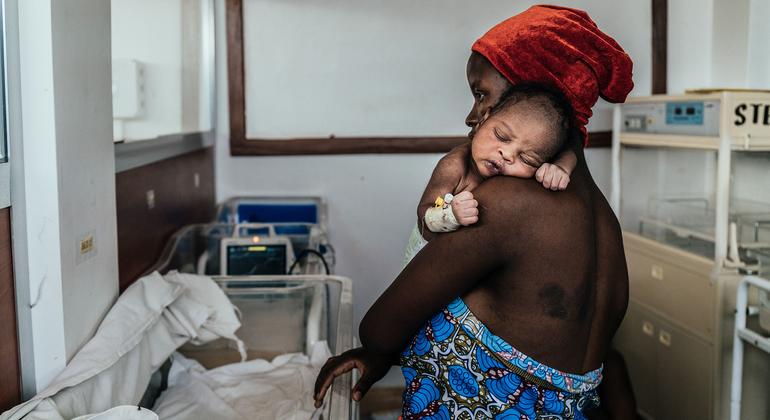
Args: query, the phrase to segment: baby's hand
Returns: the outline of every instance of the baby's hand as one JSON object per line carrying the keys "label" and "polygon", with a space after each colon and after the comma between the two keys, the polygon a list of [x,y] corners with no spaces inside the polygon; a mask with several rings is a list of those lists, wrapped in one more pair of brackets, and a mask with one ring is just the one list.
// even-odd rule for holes
{"label": "baby's hand", "polygon": [[474,198],[471,192],[467,191],[463,191],[453,197],[451,204],[452,210],[457,222],[464,226],[467,226],[476,223],[478,220],[478,203]]}
{"label": "baby's hand", "polygon": [[568,173],[558,165],[549,163],[545,163],[536,171],[535,178],[546,188],[555,191],[560,190],[564,190],[570,182],[570,177]]}

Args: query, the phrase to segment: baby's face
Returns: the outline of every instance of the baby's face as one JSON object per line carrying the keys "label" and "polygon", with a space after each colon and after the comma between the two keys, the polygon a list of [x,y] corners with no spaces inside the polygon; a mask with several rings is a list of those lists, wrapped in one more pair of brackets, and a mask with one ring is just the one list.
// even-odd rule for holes
{"label": "baby's face", "polygon": [[552,134],[542,118],[519,104],[515,104],[508,109],[491,116],[479,126],[471,144],[472,159],[479,173],[485,178],[499,175],[526,178],[532,178],[539,167],[548,160],[544,153],[546,148],[542,146]]}

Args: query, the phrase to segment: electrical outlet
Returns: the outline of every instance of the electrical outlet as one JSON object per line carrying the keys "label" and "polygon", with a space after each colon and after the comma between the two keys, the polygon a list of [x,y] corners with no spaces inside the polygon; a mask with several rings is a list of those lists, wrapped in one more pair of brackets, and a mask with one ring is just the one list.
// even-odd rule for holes
{"label": "electrical outlet", "polygon": [[200,186],[200,176],[198,172],[195,172],[194,175],[194,186],[195,188],[199,188]]}
{"label": "electrical outlet", "polygon": [[146,200],[147,208],[152,210],[155,206],[155,194],[154,190],[148,190],[146,193]]}
{"label": "electrical outlet", "polygon": [[76,264],[79,264],[91,258],[96,255],[96,248],[95,231],[90,231],[83,234],[77,239],[76,244],[77,249],[76,254]]}
{"label": "electrical outlet", "polygon": [[655,265],[654,264],[651,268],[651,277],[658,280],[664,280],[664,272],[663,267]]}
{"label": "electrical outlet", "polygon": [[643,131],[646,127],[646,123],[647,119],[643,116],[636,116],[630,115],[625,117],[625,126],[628,131]]}
{"label": "electrical outlet", "polygon": [[82,255],[87,254],[87,253],[92,251],[94,247],[94,240],[93,235],[87,235],[87,236],[80,240],[80,254]]}

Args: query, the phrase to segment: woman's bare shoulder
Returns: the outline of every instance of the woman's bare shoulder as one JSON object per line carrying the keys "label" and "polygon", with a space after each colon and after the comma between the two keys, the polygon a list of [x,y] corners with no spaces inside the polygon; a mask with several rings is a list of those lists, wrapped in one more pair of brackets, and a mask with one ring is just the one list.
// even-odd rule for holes
{"label": "woman's bare shoulder", "polygon": [[474,195],[478,201],[481,210],[488,209],[487,213],[497,213],[507,220],[511,220],[515,215],[515,220],[521,222],[528,222],[532,220],[541,220],[544,214],[551,213],[579,214],[590,207],[590,203],[582,199],[581,195],[569,189],[562,191],[552,191],[541,186],[535,179],[497,176],[485,181],[474,190]]}

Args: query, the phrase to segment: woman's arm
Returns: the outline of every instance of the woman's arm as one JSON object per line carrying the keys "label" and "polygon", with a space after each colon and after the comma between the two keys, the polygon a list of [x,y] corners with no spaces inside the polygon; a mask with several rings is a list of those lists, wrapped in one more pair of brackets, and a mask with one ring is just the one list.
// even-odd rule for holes
{"label": "woman's arm", "polygon": [[516,214],[520,200],[515,200],[516,192],[511,186],[530,181],[514,179],[493,179],[482,184],[476,191],[482,214],[477,224],[437,237],[422,249],[368,311],[361,323],[358,334],[365,349],[378,354],[392,354],[402,351],[418,329],[431,317],[454,299],[465,294],[491,273],[511,262],[517,248],[507,239],[516,235],[518,218],[511,216]]}

